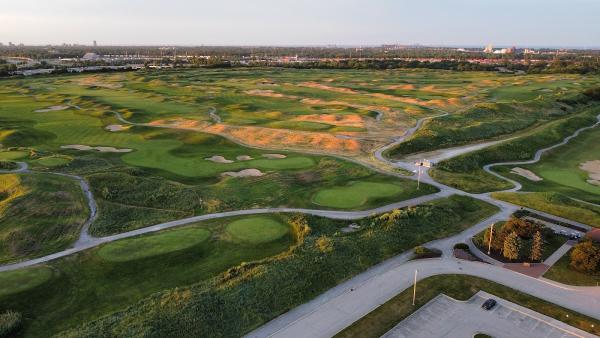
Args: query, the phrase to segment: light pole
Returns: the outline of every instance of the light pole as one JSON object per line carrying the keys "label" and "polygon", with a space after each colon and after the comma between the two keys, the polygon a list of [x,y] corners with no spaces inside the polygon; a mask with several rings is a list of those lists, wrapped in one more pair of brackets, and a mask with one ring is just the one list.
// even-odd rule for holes
{"label": "light pole", "polygon": [[414,279],[413,297],[412,305],[414,306],[415,305],[416,295],[417,280],[417,276],[418,270],[415,270]]}
{"label": "light pole", "polygon": [[488,255],[492,254],[491,253],[491,246],[494,227],[494,223],[493,222],[490,226],[490,232],[488,248]]}

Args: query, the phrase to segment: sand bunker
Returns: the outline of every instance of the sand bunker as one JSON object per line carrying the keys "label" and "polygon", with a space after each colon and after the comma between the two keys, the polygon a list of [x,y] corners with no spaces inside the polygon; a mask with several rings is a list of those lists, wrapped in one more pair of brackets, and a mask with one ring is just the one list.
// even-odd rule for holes
{"label": "sand bunker", "polygon": [[286,155],[278,154],[263,154],[262,156],[269,159],[283,159],[287,157]]}
{"label": "sand bunker", "polygon": [[394,90],[398,89],[403,90],[414,90],[415,88],[415,86],[411,84],[400,84],[398,85],[391,85],[384,87],[387,89]]}
{"label": "sand bunker", "polygon": [[250,156],[246,155],[241,155],[236,157],[236,159],[239,161],[248,161],[254,159]]}
{"label": "sand bunker", "polygon": [[41,113],[45,112],[58,111],[65,110],[71,107],[64,105],[54,105],[56,106],[52,106],[48,107],[49,108],[35,110],[35,112],[39,112]]}
{"label": "sand bunker", "polygon": [[282,98],[287,98],[294,99],[298,98],[297,96],[287,95],[275,92],[271,90],[253,89],[254,90],[249,90],[245,91],[245,93],[251,95],[267,97]]}
{"label": "sand bunker", "polygon": [[360,127],[364,127],[363,119],[360,115],[356,114],[347,114],[343,115],[339,114],[311,114],[307,115],[301,115],[293,120],[300,121],[304,121],[322,123],[339,126]]}
{"label": "sand bunker", "polygon": [[64,145],[60,148],[67,149],[73,149],[77,150],[84,151],[94,150],[100,152],[122,153],[132,152],[132,149],[126,148],[118,148],[102,146],[98,146],[94,147],[86,145]]}
{"label": "sand bunker", "polygon": [[536,182],[542,181],[543,179],[531,171],[523,168],[517,167],[513,168],[512,167],[511,173],[513,173],[521,176],[528,179],[529,180]]}
{"label": "sand bunker", "polygon": [[222,176],[239,177],[259,177],[264,175],[264,173],[257,169],[245,169],[238,172],[225,172],[221,174]]}
{"label": "sand bunker", "polygon": [[112,132],[117,132],[126,130],[130,128],[130,126],[118,125],[108,125],[110,126],[106,126],[105,129]]}
{"label": "sand bunker", "polygon": [[229,163],[233,163],[234,161],[226,159],[225,157],[217,155],[216,155],[209,158],[205,158],[205,160],[212,161],[212,162],[228,164]]}
{"label": "sand bunker", "polygon": [[580,169],[581,169],[587,172],[589,178],[587,182],[594,185],[600,186],[600,160],[591,160],[593,161],[589,161],[585,162],[580,165]]}
{"label": "sand bunker", "polygon": [[330,91],[339,93],[354,94],[359,94],[359,92],[352,89],[340,87],[336,87],[325,85],[315,82],[303,82],[305,83],[300,83],[299,86],[301,86],[318,89]]}

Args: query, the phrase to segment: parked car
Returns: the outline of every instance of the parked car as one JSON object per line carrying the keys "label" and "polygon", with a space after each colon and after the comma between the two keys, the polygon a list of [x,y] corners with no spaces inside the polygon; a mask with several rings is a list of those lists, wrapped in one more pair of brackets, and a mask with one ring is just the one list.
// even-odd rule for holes
{"label": "parked car", "polygon": [[493,299],[488,299],[482,304],[482,308],[489,311],[490,310],[495,307],[495,306],[497,303],[497,301]]}

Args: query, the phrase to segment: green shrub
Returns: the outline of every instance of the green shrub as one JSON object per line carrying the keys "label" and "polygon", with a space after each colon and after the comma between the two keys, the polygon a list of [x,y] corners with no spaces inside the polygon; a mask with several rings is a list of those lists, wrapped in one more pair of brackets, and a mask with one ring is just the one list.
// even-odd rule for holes
{"label": "green shrub", "polygon": [[454,249],[464,250],[467,251],[469,250],[469,246],[467,244],[463,243],[458,243],[454,245]]}

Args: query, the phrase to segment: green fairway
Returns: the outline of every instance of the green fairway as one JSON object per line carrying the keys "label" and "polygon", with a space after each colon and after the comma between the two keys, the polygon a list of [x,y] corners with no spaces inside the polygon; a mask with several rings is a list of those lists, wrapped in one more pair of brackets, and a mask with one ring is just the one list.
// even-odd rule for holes
{"label": "green fairway", "polygon": [[596,185],[589,182],[591,174],[580,168],[586,162],[591,161],[600,160],[600,153],[597,148],[600,143],[600,128],[595,128],[584,132],[577,137],[571,140],[568,144],[558,148],[543,156],[540,162],[532,165],[525,165],[521,167],[531,171],[543,179],[541,182],[533,182],[521,176],[510,173],[512,167],[498,168],[503,174],[522,183],[525,191],[550,191],[559,192],[565,195],[595,203],[600,203],[600,185]]}
{"label": "green fairway", "polygon": [[102,258],[108,261],[119,262],[130,261],[163,254],[179,250],[183,250],[201,243],[207,240],[210,236],[210,231],[203,228],[191,228],[178,229],[156,234],[152,234],[134,238],[119,241],[105,245],[98,251],[98,255]]}
{"label": "green fairway", "polygon": [[0,273],[0,298],[12,294],[14,294],[31,289],[41,285],[52,278],[53,273],[52,269],[48,267],[35,267],[31,268],[23,269]]}
{"label": "green fairway", "polygon": [[321,190],[316,193],[313,198],[313,203],[324,206],[343,209],[354,208],[363,206],[371,199],[383,198],[393,196],[403,192],[403,188],[398,185],[387,183],[365,182],[351,182],[346,186],[330,188]]}
{"label": "green fairway", "polygon": [[268,242],[279,239],[280,238],[289,232],[288,227],[279,221],[269,217],[261,216],[256,216],[237,220],[227,225],[227,233],[233,237],[237,241],[247,242],[257,244]]}
{"label": "green fairway", "polygon": [[28,154],[28,153],[24,151],[4,151],[0,152],[0,160],[6,161],[17,160],[21,159],[29,155]]}
{"label": "green fairway", "polygon": [[36,160],[32,162],[37,165],[48,167],[53,167],[62,166],[67,164],[71,162],[72,159],[68,157],[62,156],[50,156],[48,157],[43,157]]}

